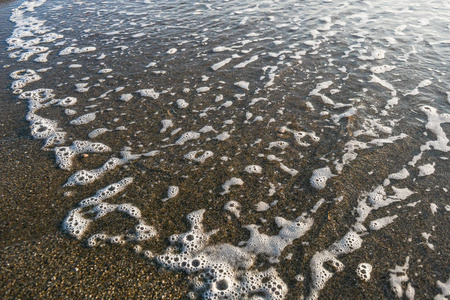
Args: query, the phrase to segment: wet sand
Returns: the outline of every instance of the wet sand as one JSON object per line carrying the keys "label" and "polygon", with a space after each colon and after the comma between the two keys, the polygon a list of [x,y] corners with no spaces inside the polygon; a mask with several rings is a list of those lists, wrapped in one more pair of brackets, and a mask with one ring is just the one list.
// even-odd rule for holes
{"label": "wet sand", "polygon": [[[147,260],[132,252],[129,248],[111,247],[107,249],[92,249],[84,247],[80,242],[61,234],[60,223],[74,204],[61,195],[60,188],[65,180],[55,165],[53,152],[40,151],[41,143],[30,136],[28,123],[25,119],[27,108],[27,101],[18,101],[9,88],[11,83],[8,70],[0,69],[0,151],[1,155],[0,166],[0,299],[92,299],[96,298],[109,299],[179,299],[186,293],[187,286],[184,274],[161,271]],[[1,22],[0,43],[1,53],[5,53],[6,45],[5,41],[12,29],[12,23],[7,22],[10,12],[9,7],[19,2],[0,0]],[[2,55],[0,62],[3,67],[7,58]]]}
{"label": "wet sand", "polygon": [[6,84],[9,80],[3,71],[0,76],[1,85],[0,116],[0,146],[2,157],[0,164],[0,260],[2,264],[0,275],[0,294],[2,299],[85,299],[89,298],[128,299],[134,298],[157,299],[179,299],[187,293],[187,282],[183,274],[161,270],[127,248],[108,246],[110,249],[101,248],[97,249],[86,248],[77,241],[60,233],[60,222],[74,205],[60,193],[60,188],[64,181],[54,163],[53,153],[40,150],[40,142],[32,139],[25,119],[26,103],[14,100]]}
{"label": "wet sand", "polygon": [[[182,299],[189,291],[187,276],[179,272],[172,272],[160,269],[149,260],[133,252],[130,246],[107,245],[97,248],[88,248],[81,242],[61,233],[61,222],[78,201],[64,195],[61,186],[67,181],[67,175],[56,166],[53,152],[41,151],[42,142],[30,137],[29,125],[24,117],[27,111],[26,99],[18,101],[9,88],[11,82],[8,68],[0,71],[0,145],[2,157],[0,164],[0,243],[2,267],[0,273],[0,297],[8,299],[82,299],[88,298],[119,299],[141,298],[152,299]],[[430,194],[424,192],[417,207],[423,214],[415,215],[414,211],[401,213],[402,218],[385,230],[374,232],[365,240],[364,249],[342,259],[347,268],[342,273],[331,280],[321,294],[320,299],[396,299],[389,285],[389,270],[404,263],[404,257],[409,254],[414,260],[408,273],[417,291],[417,299],[430,299],[440,291],[436,286],[436,280],[447,281],[444,277],[436,278],[434,274],[449,274],[450,238],[446,232],[450,225],[448,217],[442,210],[433,219],[429,210]],[[367,181],[379,182],[392,171],[386,161],[397,159],[390,154],[395,153],[399,156],[409,151],[406,146],[394,145],[386,150],[387,158],[381,153],[376,161],[362,154],[360,160],[345,177],[330,184],[335,191],[329,195],[340,194],[347,196],[340,206],[329,205],[317,222],[324,225],[310,231],[308,238],[313,247],[305,250],[291,247],[286,250],[296,254],[292,260],[283,262],[283,267],[287,265],[283,278],[289,286],[291,297],[298,297],[308,291],[310,270],[305,264],[315,252],[325,248],[343,235],[348,229],[345,220],[352,217],[351,209],[356,203],[356,198]],[[164,238],[187,227],[183,216],[195,209],[206,206],[207,199],[201,199],[193,204],[185,205],[179,198],[169,205],[151,204],[156,206],[160,205],[162,217],[156,223],[160,225],[162,233],[159,247],[168,245]],[[222,210],[210,210],[206,220],[207,227],[220,228],[227,222],[227,229],[214,238],[213,243],[228,242],[236,243],[248,237],[238,221],[224,218]],[[368,261],[374,264],[373,280],[367,283],[359,282],[353,273],[358,262]],[[442,237],[435,244],[441,246],[439,251],[431,251],[416,233],[428,230],[431,225],[436,226],[435,236]],[[193,176],[183,193],[191,196],[202,195],[196,189],[197,177]],[[219,186],[226,178],[213,179],[209,178],[203,182],[203,186]],[[424,183],[418,181],[416,189],[424,191],[428,186],[433,186],[433,178]],[[436,192],[436,203],[443,207],[446,194]],[[253,201],[264,200],[261,191],[251,191]],[[366,170],[378,168],[374,176],[364,179]],[[297,282],[293,279],[300,271],[307,279],[303,282]],[[255,203],[243,203],[243,211],[250,211]],[[141,165],[133,164],[130,172],[139,168],[146,168],[145,160]],[[275,210],[265,216],[271,220],[278,214]],[[145,182],[151,176],[150,172],[138,180]],[[2,50],[6,48],[5,36],[1,36]],[[85,189],[83,193],[91,194],[97,189]],[[394,214],[401,210],[393,207],[389,211]],[[11,33],[11,28],[5,28],[2,32]],[[435,178],[436,183],[443,182],[443,178]],[[408,238],[412,238],[413,248],[408,243]],[[309,198],[308,189],[302,199]],[[298,212],[290,212],[293,219]],[[144,200],[152,197],[141,195]],[[276,231],[274,224],[269,230]]]}

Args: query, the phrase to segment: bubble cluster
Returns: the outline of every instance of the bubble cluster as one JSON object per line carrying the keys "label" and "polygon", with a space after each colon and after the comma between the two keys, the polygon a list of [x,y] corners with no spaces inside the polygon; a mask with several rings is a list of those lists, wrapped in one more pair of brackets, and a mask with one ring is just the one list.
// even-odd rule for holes
{"label": "bubble cluster", "polygon": [[187,217],[192,229],[184,234],[172,235],[169,239],[172,245],[177,245],[180,253],[174,253],[175,249],[170,249],[165,253],[156,257],[156,261],[161,265],[171,269],[182,270],[188,273],[201,272],[193,281],[194,289],[204,299],[244,299],[252,295],[259,294],[266,299],[284,299],[287,293],[287,286],[279,277],[275,269],[271,268],[265,271],[255,271],[249,270],[254,262],[254,256],[248,253],[243,249],[227,244],[222,244],[215,246],[207,246],[209,238],[216,230],[207,233],[203,231],[202,221],[204,210],[192,212]]}
{"label": "bubble cluster", "polygon": [[34,82],[38,81],[42,78],[34,70],[30,69],[25,69],[21,70],[15,71],[10,74],[10,77],[16,80],[11,84],[11,88],[14,90],[19,90],[23,88],[28,84]]}
{"label": "bubble cluster", "polygon": [[326,187],[326,183],[328,179],[334,176],[328,166],[324,168],[322,168],[314,170],[311,179],[310,177],[310,182],[312,187],[318,190],[324,189]]}
{"label": "bubble cluster", "polygon": [[57,103],[59,106],[66,107],[72,106],[76,104],[77,102],[77,98],[73,97],[64,97],[66,98],[62,99]]}
{"label": "bubble cluster", "polygon": [[372,265],[371,265],[367,263],[361,263],[357,266],[356,270],[356,274],[358,278],[365,282],[369,281],[371,277]]}
{"label": "bubble cluster", "polygon": [[179,139],[174,143],[177,145],[183,145],[188,141],[192,140],[197,139],[200,137],[200,133],[191,131],[185,133],[183,133]]}
{"label": "bubble cluster", "polygon": [[102,153],[111,151],[111,148],[101,143],[92,142],[88,141],[74,141],[71,146],[55,147],[54,150],[56,158],[56,162],[61,169],[68,170],[72,169],[73,161],[74,157],[79,154],[88,153]]}
{"label": "bubble cluster", "polygon": [[130,184],[133,182],[133,178],[129,177],[123,179],[116,183],[114,183],[102,189],[98,190],[94,196],[87,198],[82,200],[79,204],[80,207],[86,207],[98,204],[104,200],[105,200],[116,195],[122,191]]}
{"label": "bubble cluster", "polygon": [[81,48],[75,47],[70,46],[60,51],[59,54],[60,55],[65,56],[63,55],[77,54],[89,52],[95,51],[96,49],[95,47],[91,47],[91,46]]}

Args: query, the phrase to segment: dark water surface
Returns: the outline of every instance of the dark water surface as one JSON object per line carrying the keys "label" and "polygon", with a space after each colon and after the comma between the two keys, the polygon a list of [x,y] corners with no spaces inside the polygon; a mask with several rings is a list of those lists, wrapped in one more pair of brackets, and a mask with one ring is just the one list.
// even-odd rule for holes
{"label": "dark water surface", "polygon": [[[28,268],[12,261],[18,259],[13,252],[20,248],[20,260],[26,260],[35,247],[46,245],[35,265],[48,258],[50,274],[65,257],[87,266],[79,276],[69,271],[79,267],[66,263],[46,297],[56,297],[59,283],[61,297],[109,297],[218,299],[443,299],[450,294],[449,175],[450,82],[448,68],[450,53],[450,5],[445,1],[261,1],[257,3],[238,1],[102,1],[51,1],[1,2],[3,48],[2,65],[2,152],[6,156],[2,200],[3,209],[17,214],[5,214],[2,232],[3,257],[8,263],[2,274],[25,274]],[[44,288],[29,283],[25,276],[3,284],[6,296],[14,298],[27,289],[39,298]],[[108,293],[102,294],[95,286],[107,283]]]}

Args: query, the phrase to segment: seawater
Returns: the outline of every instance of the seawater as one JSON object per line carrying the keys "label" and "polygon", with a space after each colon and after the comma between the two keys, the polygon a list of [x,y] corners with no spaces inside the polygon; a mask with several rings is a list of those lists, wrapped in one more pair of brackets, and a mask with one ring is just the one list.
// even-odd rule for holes
{"label": "seawater", "polygon": [[163,268],[188,274],[193,287],[187,298],[220,299],[323,299],[349,297],[354,287],[367,292],[367,298],[375,297],[368,287],[378,286],[384,298],[443,299],[450,294],[448,232],[450,207],[448,189],[449,160],[450,86],[448,63],[450,39],[450,5],[445,1],[263,1],[103,1],[76,1],[41,0],[24,2],[12,10],[10,20],[16,27],[7,40],[10,63],[3,66],[3,72],[10,72],[12,94],[30,105],[24,116],[30,123],[30,134],[42,144],[42,151],[50,151],[67,182],[60,188],[74,207],[62,222],[61,231],[85,245],[96,248],[106,244],[126,247]]}

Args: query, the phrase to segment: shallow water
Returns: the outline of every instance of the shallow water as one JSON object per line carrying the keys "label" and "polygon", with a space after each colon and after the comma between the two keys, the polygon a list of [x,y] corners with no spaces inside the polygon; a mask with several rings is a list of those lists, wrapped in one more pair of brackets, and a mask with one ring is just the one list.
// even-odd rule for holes
{"label": "shallow water", "polygon": [[[11,73],[11,92],[18,101],[29,101],[29,111],[25,113],[31,133],[54,158],[67,182],[60,190],[73,205],[60,230],[80,240],[80,244],[96,247],[111,243],[126,247],[163,268],[191,274],[193,298],[337,299],[344,297],[427,299],[448,296],[450,248],[448,230],[450,205],[448,201],[450,92],[448,65],[450,37],[450,7],[445,1],[411,2],[311,1],[262,1],[258,3],[235,1],[197,3],[177,1],[139,1],[71,2],[47,0],[26,2],[11,11],[11,20],[16,26],[7,42],[9,47],[3,72]],[[373,270],[369,280],[358,277],[358,264],[368,262]]]}

